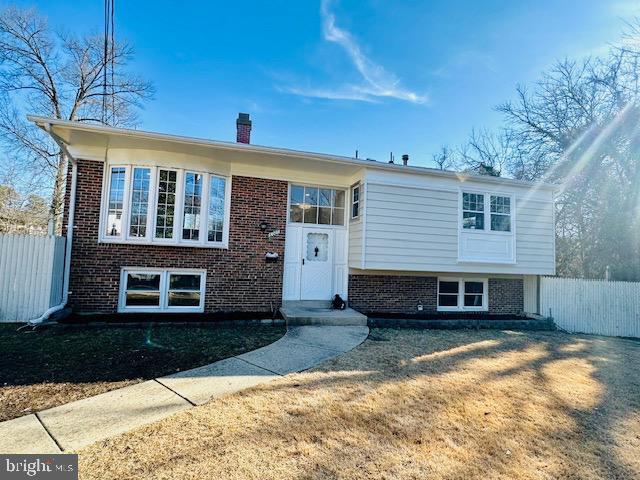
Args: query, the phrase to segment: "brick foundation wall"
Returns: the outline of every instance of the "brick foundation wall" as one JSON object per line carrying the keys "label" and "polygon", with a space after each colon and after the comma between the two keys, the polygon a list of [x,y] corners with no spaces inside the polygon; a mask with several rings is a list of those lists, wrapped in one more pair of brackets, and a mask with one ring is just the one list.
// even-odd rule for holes
{"label": "brick foundation wall", "polygon": [[[423,305],[423,313],[428,314],[437,312],[437,276],[371,275],[349,275],[349,304],[355,309],[365,313],[395,313],[418,314],[417,308],[418,302]],[[524,292],[522,279],[488,278],[489,314],[507,314],[516,315],[522,313],[524,309]]]}
{"label": "brick foundation wall", "polygon": [[524,312],[524,279],[489,278],[488,284],[489,298],[489,309],[490,313],[503,314],[519,314]]}
{"label": "brick foundation wall", "polygon": [[[70,285],[70,304],[77,313],[114,313],[117,309],[121,267],[198,268],[207,270],[205,312],[267,312],[281,304],[285,231],[287,208],[287,182],[238,176],[232,178],[229,249],[98,243],[98,236],[103,170],[102,162],[80,160],[79,165]],[[266,233],[259,230],[259,223],[265,219],[273,229],[280,229],[282,233],[268,242]],[[268,251],[276,251],[280,256],[281,262],[266,263],[263,255]],[[68,196],[65,200],[65,213],[68,206]],[[63,228],[66,232],[66,214]],[[67,184],[71,185],[69,173]]]}
{"label": "brick foundation wall", "polygon": [[416,313],[418,303],[422,303],[425,313],[436,312],[437,278],[426,276],[375,275],[349,275],[349,287],[348,294],[350,307],[365,313],[372,312],[405,313]]}

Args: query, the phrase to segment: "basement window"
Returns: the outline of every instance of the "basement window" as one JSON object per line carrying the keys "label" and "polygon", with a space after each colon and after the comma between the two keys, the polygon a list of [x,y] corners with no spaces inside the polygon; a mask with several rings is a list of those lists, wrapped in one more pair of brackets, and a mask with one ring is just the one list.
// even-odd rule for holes
{"label": "basement window", "polygon": [[121,272],[119,312],[204,312],[204,296],[206,280],[206,270],[165,270],[126,268]]}
{"label": "basement window", "polygon": [[488,311],[488,283],[487,279],[463,278],[438,278],[437,311]]}

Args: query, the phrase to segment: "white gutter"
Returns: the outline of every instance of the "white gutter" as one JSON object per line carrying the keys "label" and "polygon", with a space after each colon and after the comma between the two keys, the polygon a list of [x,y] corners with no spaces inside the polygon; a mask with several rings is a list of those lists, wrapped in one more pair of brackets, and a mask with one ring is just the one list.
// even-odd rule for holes
{"label": "white gutter", "polygon": [[65,154],[70,159],[72,166],[72,176],[67,226],[63,280],[63,295],[61,303],[49,308],[39,317],[28,322],[28,324],[33,326],[46,323],[53,314],[64,309],[68,301],[70,278],[71,255],[74,226],[74,221],[76,197],[77,175],[78,168],[77,161],[69,152],[65,144],[55,133],[51,131],[51,123],[46,123],[42,126],[51,136]]}

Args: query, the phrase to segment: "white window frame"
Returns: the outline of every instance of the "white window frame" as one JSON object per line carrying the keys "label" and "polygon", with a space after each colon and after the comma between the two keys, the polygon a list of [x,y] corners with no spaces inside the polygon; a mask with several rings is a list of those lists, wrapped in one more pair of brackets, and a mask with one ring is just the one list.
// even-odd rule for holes
{"label": "white window frame", "polygon": [[[437,290],[436,301],[437,311],[446,312],[471,312],[475,311],[477,312],[488,311],[488,278],[459,277],[437,277]],[[483,282],[482,306],[478,307],[464,307],[464,286],[465,282]],[[440,281],[449,282],[458,282],[457,306],[439,306],[440,288]]]}
{"label": "white window frame", "polygon": [[[105,166],[103,172],[103,181],[99,228],[99,243],[117,243],[192,247],[228,249],[229,237],[232,182],[232,176],[227,176],[208,171],[197,171],[190,169],[183,169],[160,165],[128,164],[111,164]],[[169,170],[177,172],[176,185],[176,203],[174,213],[173,238],[169,239],[155,238],[157,215],[158,186],[160,170]],[[200,222],[201,231],[198,240],[182,240],[182,234],[184,199],[184,184],[186,171],[202,175],[203,181],[202,203],[201,207]],[[130,226],[132,191],[132,177],[134,168],[150,168],[150,181],[146,235],[145,237],[130,237]],[[111,174],[111,168],[125,168],[125,191],[123,205],[122,233],[118,236],[106,236],[106,223],[108,216],[108,198],[110,190]],[[208,226],[209,188],[211,177],[222,178],[225,182],[224,211],[222,241],[208,241]]]}
{"label": "white window frame", "polygon": [[[351,199],[350,206],[350,216],[351,220],[354,220],[360,218],[360,210],[362,202],[361,203],[362,197],[362,192],[361,183],[357,182],[356,184],[352,185],[351,190],[350,201]],[[358,210],[358,215],[353,215],[353,208],[356,203]],[[354,195],[357,188],[358,194],[358,199],[356,202],[354,199]]]}
{"label": "white window frame", "polygon": [[[206,285],[206,270],[198,269],[170,269],[139,267],[122,267],[120,275],[118,313],[147,313],[156,312],[165,313],[176,312],[185,313],[189,312],[194,313],[204,313]],[[143,306],[126,306],[126,289],[127,275],[130,273],[151,273],[160,275],[160,305],[157,307]],[[169,276],[173,274],[201,275],[200,290],[200,304],[197,306],[168,306],[169,280]]]}
{"label": "white window frame", "polygon": [[[469,189],[460,189],[459,198],[459,217],[458,221],[459,231],[463,233],[484,233],[494,235],[504,235],[511,236],[515,235],[515,196],[511,193],[498,192],[489,190]],[[484,213],[484,222],[483,229],[465,229],[463,225],[464,220],[463,197],[464,193],[469,194],[483,195]],[[492,196],[497,197],[505,197],[510,199],[510,229],[509,231],[499,231],[491,230],[491,212],[490,199]],[[507,214],[498,214],[505,216]],[[466,210],[472,212],[476,211]]]}

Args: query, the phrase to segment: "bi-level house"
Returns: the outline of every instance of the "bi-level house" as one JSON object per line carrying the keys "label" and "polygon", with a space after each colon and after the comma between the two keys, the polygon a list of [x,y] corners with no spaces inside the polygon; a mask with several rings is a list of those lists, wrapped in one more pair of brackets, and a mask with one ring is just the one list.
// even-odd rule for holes
{"label": "bi-level house", "polygon": [[269,313],[286,301],[330,299],[339,293],[353,308],[367,314],[399,313],[476,312],[511,315],[537,312],[537,287],[539,275],[555,274],[553,186],[485,176],[367,160],[252,145],[250,141],[251,121],[246,113],[237,118],[237,142],[222,142],[34,117],[29,119],[50,134],[71,157],[63,226],[69,238],[68,303],[78,314],[142,312],[207,314],[210,318],[221,312]]}

